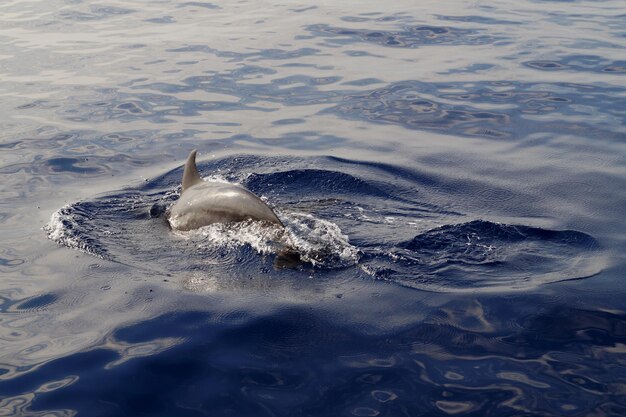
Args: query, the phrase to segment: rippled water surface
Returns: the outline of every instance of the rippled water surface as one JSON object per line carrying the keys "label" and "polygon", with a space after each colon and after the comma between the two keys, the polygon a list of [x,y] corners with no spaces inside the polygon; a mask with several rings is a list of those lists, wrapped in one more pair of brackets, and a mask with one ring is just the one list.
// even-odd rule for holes
{"label": "rippled water surface", "polygon": [[[621,1],[371,2],[298,3],[170,1],[8,1],[0,7],[0,415],[35,416],[444,416],[626,416],[626,259],[626,6]],[[183,233],[169,229],[166,210],[179,198],[183,161],[195,147],[203,179],[241,184],[272,205],[286,229],[253,222],[213,225]]]}

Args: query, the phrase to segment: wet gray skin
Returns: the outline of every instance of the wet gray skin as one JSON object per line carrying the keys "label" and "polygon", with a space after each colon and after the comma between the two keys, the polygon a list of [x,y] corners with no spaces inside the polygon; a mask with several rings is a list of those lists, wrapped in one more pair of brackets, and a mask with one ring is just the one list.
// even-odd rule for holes
{"label": "wet gray skin", "polygon": [[185,165],[182,183],[182,192],[180,198],[170,209],[167,218],[172,229],[183,231],[193,230],[210,224],[217,223],[239,222],[247,220],[265,221],[283,227],[283,225],[271,208],[254,194],[240,186],[224,183],[205,182],[201,179],[196,166],[196,150],[192,150]]}

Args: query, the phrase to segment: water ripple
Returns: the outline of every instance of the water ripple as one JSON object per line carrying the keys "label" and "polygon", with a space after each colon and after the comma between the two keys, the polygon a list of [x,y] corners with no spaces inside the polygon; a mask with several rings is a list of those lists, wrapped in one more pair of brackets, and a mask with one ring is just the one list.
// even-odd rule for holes
{"label": "water ripple", "polygon": [[[61,0],[42,2],[7,0],[0,3],[0,231],[0,415],[301,416],[617,416],[626,415],[626,314],[623,310],[626,104],[624,84],[626,35],[624,1],[524,0],[515,3],[427,2],[367,2],[265,3],[198,0],[145,2]],[[244,185],[271,204],[288,227],[283,231],[254,224],[216,225],[191,233],[173,233],[164,214],[179,195],[182,159],[192,147],[201,150],[203,175]]]}
{"label": "water ripple", "polygon": [[475,221],[466,224],[444,226],[419,235],[409,241],[401,243],[397,249],[393,249],[389,256],[391,261],[388,266],[377,265],[374,274],[380,278],[392,280],[411,287],[431,289],[436,291],[475,290],[515,290],[531,288],[540,283],[558,282],[564,279],[576,279],[594,275],[603,269],[606,261],[599,250],[598,242],[587,234],[573,231],[555,231],[521,226],[503,225],[482,221]]}
{"label": "water ripple", "polygon": [[[276,205],[275,210],[286,225],[286,229],[269,228],[253,222],[232,225],[214,224],[193,232],[171,233],[162,215],[176,198],[180,169],[172,171],[138,189],[69,205],[56,212],[45,230],[49,237],[60,244],[104,258],[143,269],[147,265],[155,272],[166,274],[196,271],[209,275],[245,276],[255,270],[266,271],[268,259],[257,257],[254,252],[274,259],[274,267],[290,266],[285,250],[298,256],[294,259],[324,270],[358,266],[369,275],[415,288],[437,291],[506,291],[532,288],[542,284],[594,276],[606,266],[606,260],[597,242],[592,236],[576,231],[560,231],[482,221],[447,225],[429,230],[403,241],[402,237],[410,233],[405,224],[430,218],[446,218],[454,214],[426,201],[416,201],[412,189],[417,185],[409,181],[386,184],[368,178],[380,177],[384,171],[399,172],[399,168],[335,159],[279,159],[242,156],[212,161],[210,167],[200,166],[212,172],[230,172],[229,177],[220,180],[241,181],[253,191],[261,192]],[[478,194],[483,201],[500,203],[518,197],[506,190],[490,189]],[[206,288],[211,280],[194,278],[188,288]],[[386,236],[387,244],[381,245],[380,238],[370,240],[371,230],[381,230],[376,236]],[[181,253],[189,260],[185,265],[176,266]],[[245,166],[255,166],[255,174],[245,174]],[[319,169],[328,163],[335,166],[334,170]],[[303,164],[311,168],[286,169]],[[386,207],[384,211],[377,208],[383,201]],[[278,172],[273,169],[277,164],[283,167]],[[342,164],[347,172],[337,171]],[[402,176],[408,180],[408,171]]]}
{"label": "water ripple", "polygon": [[[590,85],[562,84],[529,84],[517,82],[470,83],[446,83],[437,84],[407,81],[372,90],[364,93],[346,95],[342,103],[327,111],[346,117],[362,119],[375,122],[397,124],[410,129],[444,131],[466,136],[478,136],[495,139],[503,139],[540,132],[569,132],[576,135],[583,127],[594,134],[617,140],[622,134],[616,134],[613,127],[621,126],[620,114],[624,111],[624,105],[611,96],[613,90]],[[602,124],[592,123],[592,118],[598,111],[595,107],[599,101],[613,103],[610,109],[602,110],[612,117],[606,118]],[[557,117],[544,122],[546,116]],[[529,119],[537,123],[528,124]]]}
{"label": "water ripple", "polygon": [[564,70],[595,73],[602,72],[614,74],[626,74],[626,61],[615,61],[598,56],[590,55],[570,55],[561,58],[560,60],[538,60],[525,62],[524,65],[536,69],[546,71],[564,71]]}
{"label": "water ripple", "polygon": [[481,30],[465,29],[443,26],[431,26],[423,25],[406,27],[402,30],[394,31],[344,28],[331,26],[326,24],[317,24],[306,27],[315,36],[324,38],[329,42],[342,45],[353,44],[357,41],[395,48],[415,48],[426,45],[481,45],[492,44],[507,39],[503,36],[496,36],[485,34]]}

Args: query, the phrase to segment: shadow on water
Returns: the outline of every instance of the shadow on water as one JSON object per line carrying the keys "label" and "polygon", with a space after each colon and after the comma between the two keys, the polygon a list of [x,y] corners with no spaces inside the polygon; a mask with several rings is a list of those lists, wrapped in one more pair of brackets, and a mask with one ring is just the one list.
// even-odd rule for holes
{"label": "shadow on water", "polygon": [[[415,189],[425,190],[436,180],[418,171],[389,165],[330,158],[261,157],[244,155],[216,160],[199,165],[202,170],[213,173],[207,180],[237,182],[267,199],[286,226],[285,230],[253,222],[211,225],[192,232],[173,232],[167,225],[167,208],[178,198],[181,169],[176,169],[140,187],[68,205],[56,212],[45,229],[49,237],[58,243],[106,259],[167,276],[201,274],[227,276],[231,286],[261,272],[274,276],[301,274],[298,270],[319,272],[347,269],[362,275],[363,279],[375,278],[422,290],[443,292],[460,291],[506,291],[532,288],[542,284],[592,276],[604,269],[605,259],[597,241],[589,235],[575,231],[557,231],[519,225],[509,225],[483,220],[465,221],[465,215],[444,208],[437,199],[429,200],[427,191],[416,195]],[[291,271],[279,271],[286,266]]]}
{"label": "shadow on water", "polygon": [[626,315],[621,312],[609,312],[559,305],[543,300],[544,309],[536,310],[537,297],[520,296],[506,298],[453,300],[392,334],[359,332],[358,327],[340,325],[304,307],[288,307],[258,318],[242,310],[223,318],[203,311],[178,311],[115,330],[101,346],[46,363],[36,373],[0,382],[5,398],[1,404],[14,415],[43,409],[58,410],[51,415],[70,415],[68,410],[91,415],[144,415],[165,416],[236,415],[240,416],[279,415],[387,415],[440,416],[459,413],[480,416],[532,416],[563,415],[564,410],[578,416],[592,411],[605,415],[622,415],[626,410],[622,384],[614,381],[624,366],[623,356],[626,343]]}

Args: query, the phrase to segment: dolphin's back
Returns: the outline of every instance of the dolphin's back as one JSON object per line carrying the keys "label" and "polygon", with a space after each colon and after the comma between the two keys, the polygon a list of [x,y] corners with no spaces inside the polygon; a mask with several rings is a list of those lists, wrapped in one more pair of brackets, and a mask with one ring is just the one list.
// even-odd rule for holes
{"label": "dolphin's back", "polygon": [[182,194],[179,200],[174,204],[170,210],[168,218],[172,228],[183,231],[190,230],[214,223],[238,222],[248,220],[266,221],[282,226],[281,222],[271,209],[260,199],[248,190],[234,184],[208,182],[202,181],[186,189]]}

